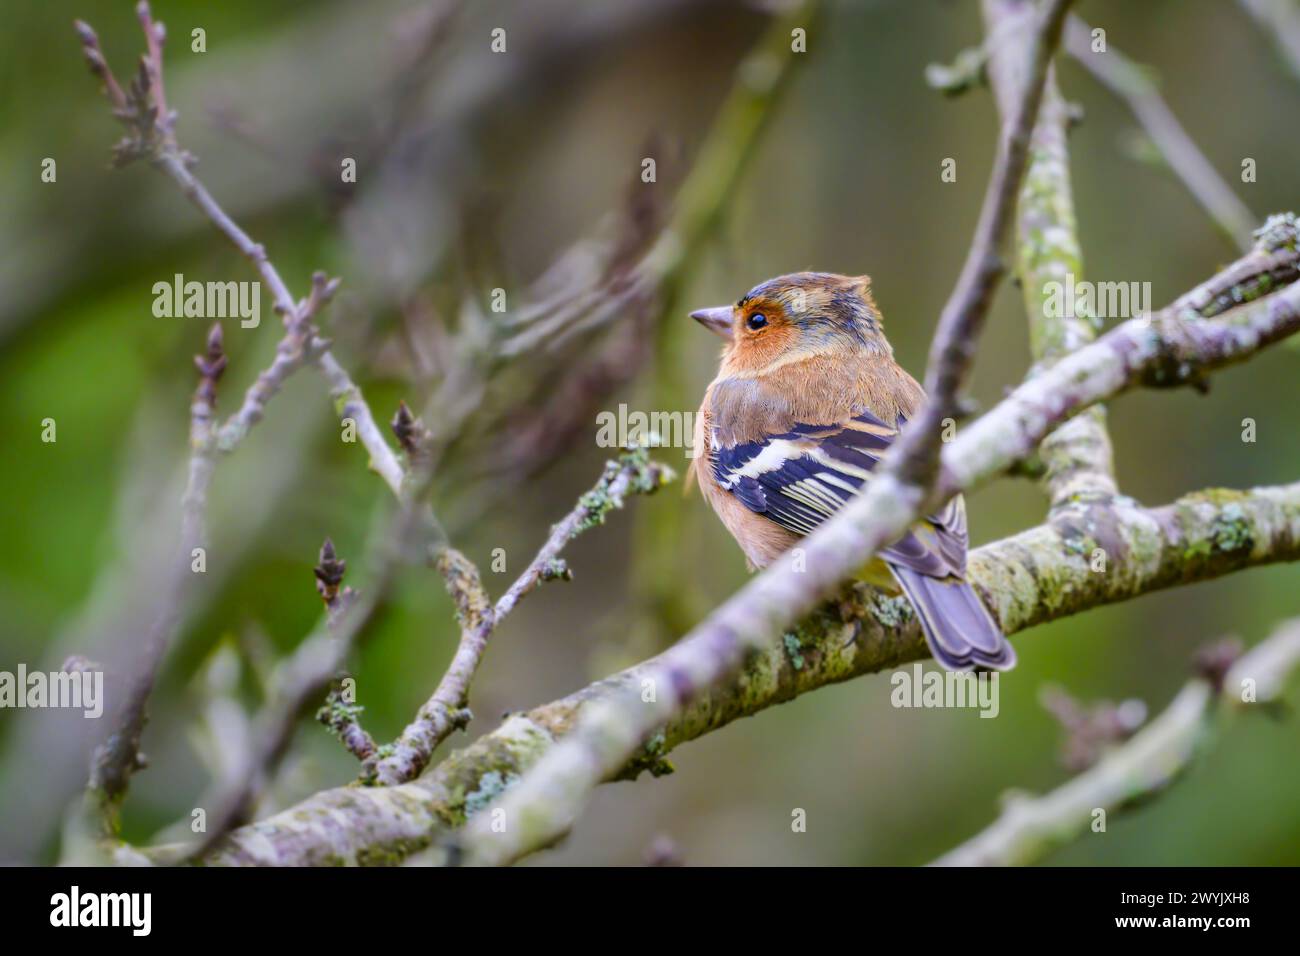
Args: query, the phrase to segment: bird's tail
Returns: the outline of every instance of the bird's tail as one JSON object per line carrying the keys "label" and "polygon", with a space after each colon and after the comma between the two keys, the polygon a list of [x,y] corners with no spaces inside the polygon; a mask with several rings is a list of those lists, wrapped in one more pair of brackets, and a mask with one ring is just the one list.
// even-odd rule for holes
{"label": "bird's tail", "polygon": [[1016,663],[1015,652],[984,605],[969,584],[957,577],[937,578],[892,563],[888,566],[915,609],[929,647],[935,659],[949,670],[967,671],[979,668],[1009,671]]}

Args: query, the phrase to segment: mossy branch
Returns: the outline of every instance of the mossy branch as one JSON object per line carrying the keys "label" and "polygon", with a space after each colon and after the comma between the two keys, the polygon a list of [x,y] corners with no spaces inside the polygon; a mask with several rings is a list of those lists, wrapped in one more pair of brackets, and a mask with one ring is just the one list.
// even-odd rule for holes
{"label": "mossy branch", "polygon": [[[978,549],[971,553],[970,575],[1008,633],[1164,588],[1207,580],[1248,567],[1300,559],[1300,485],[1196,493],[1164,507],[1148,509],[1122,497],[1111,505],[1058,516],[1052,522]],[[383,788],[351,786],[325,791],[259,823],[233,831],[204,861],[216,865],[297,865],[395,863],[426,847],[446,861],[444,844],[467,819],[518,780],[574,728],[585,713],[631,691],[637,694],[660,673],[661,655],[557,700],[516,716],[407,784]],[[798,643],[797,661],[784,640],[748,656],[737,678],[686,704],[618,774],[624,777],[664,767],[663,758],[678,745],[818,688],[922,658],[927,649],[907,603],[859,584],[847,597],[859,616],[845,623],[838,601],[826,605],[788,631]],[[1104,570],[1098,571],[1093,546],[1107,549]],[[149,850],[157,860],[168,859],[169,849]],[[510,826],[528,826],[528,819],[516,819]]]}
{"label": "mossy branch", "polygon": [[[1077,284],[1083,280],[1083,261],[1072,192],[1067,135],[1071,116],[1051,70],[1046,81],[1043,101],[1030,145],[1030,160],[1019,198],[1016,228],[1016,267],[1029,326],[1031,351],[1037,368],[1044,368],[1095,339],[1100,325],[1095,316],[1079,310],[1080,302],[1068,302],[1059,310],[1051,307],[1049,289],[1072,276]],[[1111,442],[1106,429],[1106,409],[1099,404],[1076,417],[1044,440],[1038,454],[1045,470],[1041,480],[1053,504],[1077,496],[1100,498],[1116,493]],[[1034,29],[1033,5],[1018,0],[985,0],[983,7],[987,35],[1002,38],[989,55],[986,70],[1003,122],[1008,122],[1027,70],[1024,41],[1014,42],[1014,35]]]}

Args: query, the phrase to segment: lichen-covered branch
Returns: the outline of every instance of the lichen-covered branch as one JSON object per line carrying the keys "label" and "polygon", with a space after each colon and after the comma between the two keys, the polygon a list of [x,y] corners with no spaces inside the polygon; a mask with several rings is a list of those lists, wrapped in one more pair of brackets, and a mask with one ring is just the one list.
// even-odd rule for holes
{"label": "lichen-covered branch", "polygon": [[360,716],[365,708],[344,696],[337,683],[327,694],[325,704],[317,711],[317,719],[332,732],[352,755],[363,762],[371,758],[378,750],[375,741],[360,723]]}
{"label": "lichen-covered branch", "polygon": [[[1249,567],[1300,559],[1300,483],[1245,491],[1201,491],[1164,507],[1147,509],[1121,496],[1101,520],[1095,512],[1091,526],[1066,517],[977,549],[970,556],[970,576],[1007,633],[1163,588],[1207,580]],[[299,865],[396,863],[420,849],[441,847],[460,826],[509,788],[576,727],[585,713],[629,692],[641,695],[651,680],[665,697],[674,690],[661,682],[662,660],[671,651],[515,717],[410,782],[387,788],[352,786],[325,791],[276,815],[232,832],[204,861],[216,865]],[[812,690],[925,657],[926,645],[907,603],[858,584],[847,597],[859,615],[846,623],[835,600],[786,632],[786,640],[770,643],[747,656],[737,678],[687,702],[611,776],[633,776],[642,771],[663,772],[667,754],[681,744]],[[1096,571],[1095,547],[1106,548],[1105,571]],[[528,818],[510,816],[508,827],[529,826]],[[169,859],[169,849],[149,850],[156,859]]]}
{"label": "lichen-covered branch", "polygon": [[[655,662],[646,678],[666,692],[649,699],[628,691],[585,713],[583,731],[552,752],[533,774],[534,784],[514,789],[502,800],[508,816],[525,822],[506,834],[493,833],[485,823],[468,829],[472,860],[504,863],[549,840],[568,826],[585,794],[699,695],[722,684],[748,654],[772,647],[787,628],[837,589],[840,583],[907,528],[925,508],[998,475],[1015,462],[1033,453],[1044,437],[1077,412],[1139,384],[1163,386],[1195,382],[1210,370],[1239,361],[1300,328],[1300,283],[1295,282],[1299,256],[1295,216],[1270,219],[1252,253],[1175,302],[1156,317],[1130,321],[1029,379],[987,414],[964,429],[943,451],[938,487],[933,495],[896,479],[887,467],[856,499],[802,542],[799,567],[789,554],[762,572]],[[1275,289],[1281,275],[1293,284],[1260,300],[1261,289]],[[1233,301],[1251,303],[1241,308],[1228,308]]]}
{"label": "lichen-covered branch", "polygon": [[[209,808],[207,833],[187,855],[200,858],[220,842],[230,830],[251,818],[258,802],[288,750],[300,714],[318,700],[343,669],[350,654],[385,601],[396,573],[413,544],[425,542],[426,529],[419,506],[408,500],[386,525],[377,545],[370,581],[361,593],[338,589],[343,570],[331,547],[322,549],[321,564],[316,570],[318,588],[326,605],[326,616],[277,670],[272,696],[258,716],[251,735],[253,745],[241,771],[202,800],[200,805]],[[352,745],[364,746],[358,726],[351,728]],[[354,711],[345,722],[340,714],[340,724],[356,724]]]}
{"label": "lichen-covered branch", "polygon": [[[1030,147],[1030,160],[1018,204],[1016,234],[1016,266],[1029,324],[1031,351],[1037,366],[1043,369],[1062,357],[1095,340],[1099,326],[1095,316],[1080,310],[1081,301],[1066,302],[1058,309],[1051,296],[1052,284],[1067,285],[1067,276],[1082,282],[1082,258],[1072,192],[1067,141],[1069,110],[1058,89],[1053,69],[1048,76]],[[1107,432],[1105,407],[1097,405],[1064,424],[1044,440],[1038,454],[1045,470],[1042,480],[1053,504],[1076,498],[1104,499],[1116,493],[1111,442]],[[1014,37],[1034,28],[1033,4],[1020,0],[985,0],[983,7],[988,35],[1000,38],[988,53],[987,75],[1004,122],[1008,120],[1028,66],[1023,55],[1028,45]]]}
{"label": "lichen-covered branch", "polygon": [[941,499],[986,480],[1034,452],[1048,434],[1079,412],[1139,384],[1150,387],[1203,386],[1207,373],[1244,360],[1300,329],[1300,228],[1293,213],[1272,216],[1259,231],[1252,251],[1153,316],[1131,319],[1024,382],[994,409],[965,428],[945,450],[937,497]]}
{"label": "lichen-covered branch", "polygon": [[1275,702],[1290,679],[1300,668],[1300,620],[1292,620],[1232,664],[1226,673],[1199,676],[1188,683],[1160,715],[1128,741],[1108,752],[1100,761],[1059,788],[1042,796],[1015,794],[1007,800],[999,818],[985,830],[935,861],[938,866],[1028,865],[1089,832],[1100,810],[1107,816],[1131,808],[1171,785],[1190,767],[1227,709],[1245,711]]}
{"label": "lichen-covered branch", "polygon": [[1208,214],[1215,225],[1243,251],[1250,248],[1252,233],[1258,223],[1257,218],[1228,185],[1186,132],[1161,95],[1157,86],[1144,69],[1131,61],[1108,41],[1104,52],[1093,51],[1090,26],[1076,16],[1072,16],[1066,26],[1065,47],[1100,83],[1125,102],[1170,169]]}
{"label": "lichen-covered branch", "polygon": [[[900,455],[910,465],[914,452],[907,434],[926,430],[926,413],[917,416],[865,490],[803,542],[797,556],[787,555],[766,569],[657,660],[651,686],[672,690],[661,695],[625,693],[586,712],[579,732],[552,751],[526,779],[502,798],[499,809],[522,824],[501,834],[482,821],[469,824],[463,836],[470,860],[491,863],[508,862],[550,841],[567,829],[591,790],[689,702],[730,678],[746,654],[772,645],[780,634],[887,544],[897,539],[923,511],[1005,470],[1012,463],[1029,455],[1050,431],[1080,411],[1135,384],[1167,385],[1197,383],[1208,370],[1238,361],[1300,328],[1300,284],[1212,321],[1187,321],[1187,317],[1214,312],[1215,296],[1202,300],[1202,292],[1224,289],[1223,279],[1215,278],[1153,320],[1133,320],[1032,379],[947,446],[935,490],[929,491],[924,468],[895,466]],[[1294,271],[1296,252],[1295,216],[1271,219],[1250,257],[1230,269],[1254,270],[1249,296],[1237,288],[1239,302],[1257,298],[1259,272]],[[952,373],[964,368],[964,360],[942,348],[937,350]],[[964,319],[936,334],[944,340],[968,324]]]}
{"label": "lichen-covered branch", "polygon": [[553,526],[547,540],[532,561],[494,606],[490,604],[474,566],[457,552],[447,548],[439,558],[439,568],[457,602],[457,614],[462,630],[457,650],[449,667],[430,698],[394,743],[380,748],[362,776],[366,781],[391,786],[412,780],[424,769],[437,746],[454,730],[469,721],[468,698],[470,685],[494,630],[524,597],[546,580],[571,577],[560,555],[566,545],[582,532],[602,523],[610,511],[621,508],[631,494],[650,494],[672,479],[673,474],[666,466],[651,461],[646,448],[631,448],[607,465],[601,478],[560,522]]}

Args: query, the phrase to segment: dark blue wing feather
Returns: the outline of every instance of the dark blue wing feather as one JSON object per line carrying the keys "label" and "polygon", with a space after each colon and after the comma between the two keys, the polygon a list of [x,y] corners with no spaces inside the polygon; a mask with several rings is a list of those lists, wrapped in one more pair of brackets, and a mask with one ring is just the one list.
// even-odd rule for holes
{"label": "dark blue wing feather", "polygon": [[[865,412],[842,425],[797,424],[788,431],[729,446],[715,438],[711,448],[711,468],[718,483],[751,511],[760,514],[798,535],[809,534],[869,482],[873,469],[895,438],[905,419],[892,426]],[[883,558],[929,576],[943,577],[964,572],[967,541],[964,507],[957,497],[936,514],[926,518],[881,554]]]}

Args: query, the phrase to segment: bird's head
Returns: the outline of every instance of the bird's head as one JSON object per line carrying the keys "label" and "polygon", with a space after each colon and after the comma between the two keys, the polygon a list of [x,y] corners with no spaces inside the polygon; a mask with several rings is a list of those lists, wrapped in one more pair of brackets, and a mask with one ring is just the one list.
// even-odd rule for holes
{"label": "bird's head", "polygon": [[690,316],[724,339],[723,368],[733,372],[756,374],[793,360],[827,353],[852,354],[857,351],[892,353],[884,334],[881,317],[870,292],[870,279],[864,275],[852,277],[826,273],[801,272],[770,279],[754,287],[733,305],[699,310]]}

